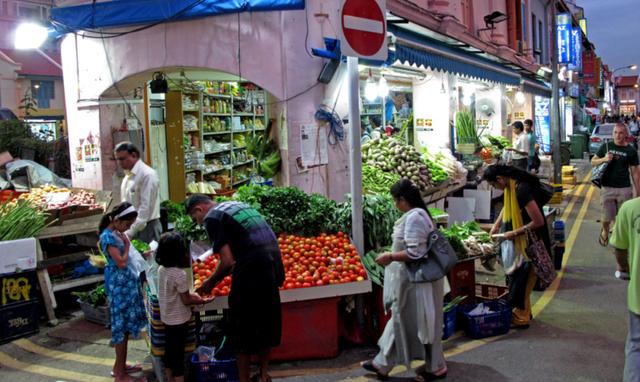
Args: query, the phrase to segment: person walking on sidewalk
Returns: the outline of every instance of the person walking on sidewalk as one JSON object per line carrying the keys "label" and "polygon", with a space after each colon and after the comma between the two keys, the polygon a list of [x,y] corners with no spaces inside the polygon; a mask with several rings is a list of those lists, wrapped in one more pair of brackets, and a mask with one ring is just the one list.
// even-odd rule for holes
{"label": "person walking on sidewalk", "polygon": [[490,231],[492,236],[500,232],[504,233],[504,239],[513,241],[514,247],[514,256],[506,256],[502,254],[502,264],[506,274],[509,291],[508,300],[512,308],[512,327],[525,329],[529,327],[531,316],[531,308],[530,295],[536,283],[536,275],[532,265],[525,257],[525,251],[527,240],[526,230],[528,229],[544,242],[547,251],[551,254],[551,244],[548,227],[543,211],[543,206],[550,200],[551,195],[542,188],[539,178],[521,169],[510,166],[500,165],[492,165],[485,170],[483,178],[495,188],[504,190],[504,207]]}
{"label": "person walking on sidewalk", "polygon": [[524,122],[525,132],[527,135],[529,145],[528,162],[527,171],[537,173],[540,166],[540,160],[537,153],[536,148],[536,139],[534,125],[533,120],[527,118]]}
{"label": "person walking on sidewalk", "polygon": [[601,145],[591,162],[594,167],[606,162],[608,165],[601,182],[602,186],[600,196],[602,207],[602,225],[598,241],[601,245],[607,247],[609,240],[610,226],[615,219],[619,209],[624,202],[632,198],[634,194],[631,182],[632,177],[637,196],[640,189],[640,171],[638,153],[627,141],[628,129],[623,123],[617,123],[613,131],[613,142],[606,142]]}
{"label": "person walking on sidewalk", "polygon": [[529,140],[527,135],[524,131],[524,126],[522,122],[517,121],[512,124],[513,131],[515,135],[515,140],[512,147],[504,149],[511,152],[512,165],[518,168],[522,169],[526,171],[528,166],[528,160],[530,149]]}
{"label": "person walking on sidewalk", "polygon": [[364,369],[375,373],[379,379],[386,380],[390,371],[398,364],[406,365],[409,370],[414,359],[425,359],[425,365],[417,370],[416,381],[426,381],[446,378],[447,370],[441,341],[443,325],[443,297],[449,286],[445,277],[437,281],[425,283],[412,283],[409,279],[409,271],[404,263],[420,259],[426,255],[428,235],[436,228],[420,195],[419,189],[408,178],[397,182],[390,190],[397,209],[404,213],[394,226],[392,252],[382,254],[375,261],[385,267],[385,287],[384,295],[385,307],[391,311],[391,318],[388,322],[378,343],[380,350],[374,359],[360,363]]}
{"label": "person walking on sidewalk", "polygon": [[147,243],[154,241],[158,241],[162,231],[160,220],[159,179],[156,171],[143,162],[140,158],[140,151],[132,142],[121,142],[116,146],[114,151],[116,159],[120,165],[126,172],[121,185],[121,199],[132,204],[138,212],[138,217],[131,227],[126,233],[132,239],[138,239]]}
{"label": "person walking on sidewalk", "polygon": [[624,203],[620,209],[614,226],[611,244],[613,246],[618,268],[617,274],[626,274],[629,281],[627,302],[629,313],[629,328],[625,351],[626,355],[623,382],[640,382],[640,197]]}
{"label": "person walking on sidewalk", "polygon": [[[270,349],[280,344],[281,338],[281,310],[279,288],[284,282],[284,269],[277,239],[271,228],[260,214],[254,209],[245,204],[237,202],[225,202],[217,204],[205,195],[195,194],[189,197],[185,203],[186,211],[198,224],[203,225],[212,244],[213,252],[220,254],[220,262],[213,275],[203,282],[196,292],[200,294],[207,294],[226,276],[231,273],[233,286],[228,299],[230,318],[229,336],[237,356],[240,382],[266,382],[272,380],[268,374],[268,365]],[[251,355],[257,355],[260,363],[260,372],[249,379]]]}

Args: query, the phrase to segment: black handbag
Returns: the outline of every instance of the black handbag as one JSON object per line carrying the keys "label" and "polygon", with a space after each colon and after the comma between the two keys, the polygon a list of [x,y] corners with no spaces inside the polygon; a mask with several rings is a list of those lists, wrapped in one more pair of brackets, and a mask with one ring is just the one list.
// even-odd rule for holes
{"label": "black handbag", "polygon": [[418,283],[433,282],[442,279],[453,267],[457,262],[457,257],[455,251],[444,236],[438,229],[434,229],[428,236],[427,241],[427,252],[423,257],[417,260],[405,263],[409,272],[409,280],[414,283]]}
{"label": "black handbag", "polygon": [[[591,181],[596,187],[601,188],[602,186],[602,179],[608,167],[609,163],[610,162],[605,162],[598,165],[592,169],[591,180]],[[606,148],[607,154],[608,156],[608,141],[606,144]]]}

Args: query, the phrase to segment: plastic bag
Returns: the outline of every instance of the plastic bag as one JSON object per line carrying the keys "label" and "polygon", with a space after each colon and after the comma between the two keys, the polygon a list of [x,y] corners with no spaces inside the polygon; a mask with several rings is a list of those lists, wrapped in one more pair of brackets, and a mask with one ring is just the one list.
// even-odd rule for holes
{"label": "plastic bag", "polygon": [[501,262],[505,272],[505,274],[509,275],[511,274],[522,265],[523,259],[522,255],[517,253],[515,249],[515,243],[511,240],[505,240],[500,243],[500,248]]}
{"label": "plastic bag", "polygon": [[383,290],[383,302],[385,311],[390,311],[392,304],[396,301],[398,292],[397,287],[400,281],[401,275],[402,277],[402,272],[407,272],[404,268],[404,264],[400,262],[393,262],[385,267],[384,281]]}
{"label": "plastic bag", "polygon": [[134,271],[136,275],[137,275],[148,270],[150,266],[146,260],[132,244],[129,249],[129,262],[128,267]]}

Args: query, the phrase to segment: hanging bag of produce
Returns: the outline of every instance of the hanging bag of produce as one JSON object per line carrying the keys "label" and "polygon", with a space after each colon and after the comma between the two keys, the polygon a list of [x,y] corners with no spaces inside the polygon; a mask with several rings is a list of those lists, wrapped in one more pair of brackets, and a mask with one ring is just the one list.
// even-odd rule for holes
{"label": "hanging bag of produce", "polygon": [[510,240],[505,240],[500,243],[500,258],[504,271],[506,275],[510,275],[521,266],[524,260],[523,256],[517,253],[515,249],[514,241]]}
{"label": "hanging bag of produce", "polygon": [[[605,162],[598,165],[592,169],[591,181],[596,187],[601,188],[602,184],[602,179],[608,167],[609,163],[610,162]],[[608,154],[608,142],[605,142],[606,146],[607,156]]]}
{"label": "hanging bag of produce", "polygon": [[542,240],[538,238],[536,234],[529,229],[525,227],[528,242],[526,249],[526,254],[533,264],[535,272],[538,277],[538,284],[542,289],[546,289],[553,281],[556,277],[557,274],[552,260]]}

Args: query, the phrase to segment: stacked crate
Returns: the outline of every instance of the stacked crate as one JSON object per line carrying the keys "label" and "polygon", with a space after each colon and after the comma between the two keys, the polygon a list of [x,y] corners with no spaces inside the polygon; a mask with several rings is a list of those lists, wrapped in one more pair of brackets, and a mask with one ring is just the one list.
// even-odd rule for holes
{"label": "stacked crate", "polygon": [[573,166],[562,166],[562,184],[565,185],[576,185],[577,183],[577,178],[575,174],[575,167]]}
{"label": "stacked crate", "polygon": [[28,271],[0,275],[0,282],[2,286],[2,292],[0,298],[0,343],[6,343],[18,338],[24,337],[38,332],[39,306],[37,296],[38,296],[36,271]]}

